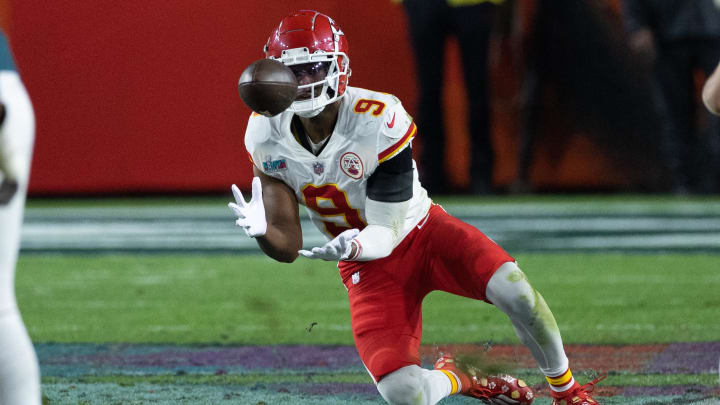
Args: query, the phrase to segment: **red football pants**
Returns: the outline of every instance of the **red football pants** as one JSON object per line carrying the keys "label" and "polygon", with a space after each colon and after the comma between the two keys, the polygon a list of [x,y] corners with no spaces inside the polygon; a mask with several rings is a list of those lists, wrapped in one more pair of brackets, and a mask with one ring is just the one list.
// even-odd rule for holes
{"label": "red football pants", "polygon": [[428,214],[405,238],[388,257],[367,262],[340,262],[338,266],[343,282],[348,290],[351,318],[355,344],[362,361],[377,382],[385,375],[404,366],[420,364],[419,349],[422,332],[421,305],[425,296],[432,291],[437,290],[485,301],[485,288],[490,278],[503,263],[515,261],[505,251],[476,228],[449,215],[438,205],[432,204]]}

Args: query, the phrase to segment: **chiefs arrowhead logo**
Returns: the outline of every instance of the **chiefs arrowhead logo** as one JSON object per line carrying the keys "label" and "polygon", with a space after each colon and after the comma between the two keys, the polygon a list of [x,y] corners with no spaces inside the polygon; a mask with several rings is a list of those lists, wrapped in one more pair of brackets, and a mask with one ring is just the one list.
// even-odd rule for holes
{"label": "chiefs arrowhead logo", "polygon": [[389,128],[393,128],[395,123],[395,113],[393,113],[393,115],[392,120],[388,123],[386,123],[387,127]]}
{"label": "chiefs arrowhead logo", "polygon": [[360,157],[356,154],[352,152],[347,152],[342,155],[340,161],[340,165],[341,169],[345,174],[353,179],[358,180],[362,178],[364,170],[364,166]]}

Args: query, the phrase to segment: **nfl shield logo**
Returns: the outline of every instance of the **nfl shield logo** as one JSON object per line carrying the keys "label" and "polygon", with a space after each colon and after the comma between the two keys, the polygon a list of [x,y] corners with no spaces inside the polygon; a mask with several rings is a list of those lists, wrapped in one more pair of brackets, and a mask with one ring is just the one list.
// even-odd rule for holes
{"label": "nfl shield logo", "polygon": [[313,170],[315,174],[319,175],[323,173],[324,171],[324,167],[323,163],[319,162],[315,162],[313,165]]}

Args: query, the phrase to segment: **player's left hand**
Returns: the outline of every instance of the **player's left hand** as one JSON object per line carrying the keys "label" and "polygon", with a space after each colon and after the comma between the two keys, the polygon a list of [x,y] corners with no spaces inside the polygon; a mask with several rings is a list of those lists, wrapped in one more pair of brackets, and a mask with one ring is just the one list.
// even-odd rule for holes
{"label": "player's left hand", "polygon": [[328,261],[338,261],[346,259],[350,256],[351,250],[351,240],[357,236],[361,232],[357,229],[350,229],[343,232],[333,239],[321,247],[315,247],[310,250],[299,250],[298,253],[305,257],[313,259],[320,259]]}

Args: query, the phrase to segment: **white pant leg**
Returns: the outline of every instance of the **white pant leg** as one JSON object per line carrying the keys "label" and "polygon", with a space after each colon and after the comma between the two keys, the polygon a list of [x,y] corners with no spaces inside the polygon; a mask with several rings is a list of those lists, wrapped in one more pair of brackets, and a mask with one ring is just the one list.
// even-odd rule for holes
{"label": "white pant leg", "polygon": [[489,301],[509,316],[518,337],[522,343],[528,347],[543,373],[547,376],[556,376],[566,371],[568,367],[568,361],[563,346],[559,329],[552,313],[542,296],[530,285],[525,275],[515,263],[509,262],[502,265],[491,278],[486,289],[486,295]]}
{"label": "white pant leg", "polygon": [[17,308],[14,290],[15,269],[20,241],[20,235],[31,159],[34,131],[34,119],[29,98],[16,72],[2,71],[0,75],[0,100],[5,106],[6,114],[0,135],[0,145],[7,159],[5,163],[11,165],[18,179],[18,191],[8,204],[0,206],[0,405],[40,405],[41,399],[39,368],[35,352]]}

